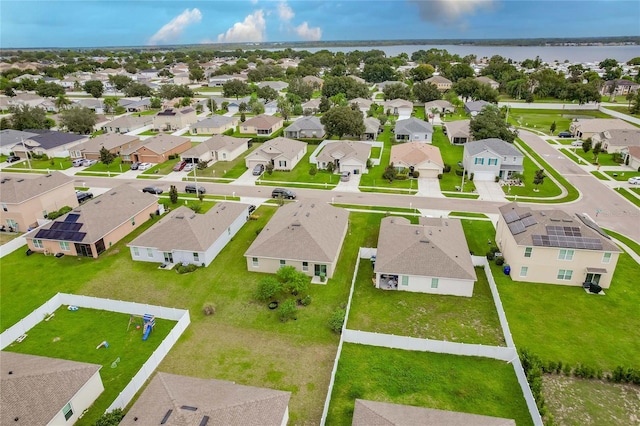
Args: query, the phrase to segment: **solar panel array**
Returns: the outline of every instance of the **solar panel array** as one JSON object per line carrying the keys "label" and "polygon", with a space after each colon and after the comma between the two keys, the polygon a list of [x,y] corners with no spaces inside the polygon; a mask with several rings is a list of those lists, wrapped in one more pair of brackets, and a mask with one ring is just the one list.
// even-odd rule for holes
{"label": "solar panel array", "polygon": [[76,223],[68,222],[64,221],[66,222],[55,222],[51,225],[50,229],[53,230],[74,231],[79,231],[82,226],[82,223]]}
{"label": "solar panel array", "polygon": [[601,240],[596,238],[588,238],[576,236],[554,235],[532,235],[533,246],[570,248],[580,249],[601,250],[603,248]]}
{"label": "solar panel array", "polygon": [[506,212],[503,216],[512,234],[513,235],[517,235],[525,231],[527,227],[537,224],[537,220],[533,217],[531,212],[526,212],[520,215],[514,210]]}
{"label": "solar panel array", "polygon": [[508,226],[512,234],[515,235],[519,234],[525,231],[527,229],[526,228],[522,221],[519,220],[508,224]]}
{"label": "solar panel array", "polygon": [[569,236],[582,237],[581,233],[580,228],[576,227],[562,226],[555,226],[551,225],[546,227],[548,235]]}
{"label": "solar panel array", "polygon": [[79,232],[83,225],[82,223],[78,223],[77,221],[81,216],[77,214],[69,214],[64,221],[54,221],[48,229],[42,229],[38,231],[34,238],[39,239],[44,239],[66,241],[77,242],[81,242],[87,234],[86,232]]}
{"label": "solar panel array", "polygon": [[520,218],[518,214],[515,210],[513,210],[506,212],[503,216],[506,223],[509,224],[515,221],[520,219]]}
{"label": "solar panel array", "polygon": [[68,214],[64,221],[67,222],[77,222],[77,221],[80,217],[80,215],[78,214],[71,213],[69,214]]}

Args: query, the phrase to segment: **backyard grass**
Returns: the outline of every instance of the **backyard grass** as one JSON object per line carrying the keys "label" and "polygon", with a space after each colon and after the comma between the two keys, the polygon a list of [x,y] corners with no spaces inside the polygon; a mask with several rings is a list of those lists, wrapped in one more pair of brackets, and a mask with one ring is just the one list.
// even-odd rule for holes
{"label": "backyard grass", "polygon": [[143,111],[132,115],[144,116],[151,115],[156,115],[159,111],[160,110],[155,110],[151,109],[153,110],[149,110]]}
{"label": "backyard grass", "polygon": [[[484,221],[469,219],[462,219],[461,221],[469,249],[471,253],[480,256],[486,255],[493,243],[495,245],[495,229],[491,221]],[[488,244],[490,240],[492,244]]]}
{"label": "backyard grass", "polygon": [[0,245],[2,245],[20,236],[24,234],[20,233],[16,233],[0,232]]}
{"label": "backyard grass", "polygon": [[[30,330],[27,338],[23,342],[10,344],[5,350],[14,352],[58,358],[102,365],[100,373],[105,389],[88,411],[76,424],[81,425],[93,425],[129,382],[166,336],[174,325],[173,321],[157,319],[147,341],[142,341],[142,329],[137,329],[133,324],[128,331],[129,314],[81,308],[77,311],[69,311],[64,307],[60,307],[49,321],[43,321]],[[95,349],[102,341],[108,341],[109,348]],[[114,369],[111,364],[120,359]],[[138,323],[143,323],[139,318]]]}
{"label": "backyard grass", "polygon": [[317,170],[317,173],[313,176],[309,175],[309,170],[316,165],[314,165],[309,162],[309,156],[318,147],[315,145],[307,145],[307,152],[291,171],[273,171],[270,175],[265,172],[259,179],[267,184],[271,181],[276,181],[296,183],[334,184],[334,186],[339,182],[340,176],[335,173],[330,173],[325,170]]}
{"label": "backyard grass", "polygon": [[384,290],[376,288],[372,285],[372,279],[375,275],[370,260],[361,259],[357,276],[350,314],[347,324],[349,329],[388,334],[457,342],[490,345],[505,345],[504,340],[486,276],[482,268],[475,268],[478,279],[474,287],[473,297],[464,297],[418,293],[395,290]]}
{"label": "backyard grass", "polygon": [[[433,142],[432,144],[438,148],[445,164],[450,166],[451,170],[447,173],[443,173],[440,182],[440,187],[441,191],[457,191],[457,187],[461,187],[462,181],[462,176],[458,176],[455,171],[459,169],[462,173],[462,168],[456,165],[463,160],[464,146],[451,144],[439,125],[434,127]],[[471,192],[475,190],[475,185],[473,181],[469,181],[466,175],[463,189],[462,187],[463,192]]]}
{"label": "backyard grass", "polygon": [[598,111],[586,110],[562,110],[562,113],[558,110],[528,109],[520,109],[510,108],[508,121],[513,125],[541,131],[549,135],[551,125],[555,120],[556,124],[556,132],[568,130],[573,119],[578,118],[609,118],[609,116]]}
{"label": "backyard grass", "polygon": [[400,350],[344,343],[340,358],[327,419],[329,425],[351,425],[355,399],[361,399],[455,411],[514,419],[518,426],[532,424],[532,422],[511,364],[492,359]]}
{"label": "backyard grass", "polygon": [[418,107],[414,107],[413,110],[413,116],[416,118],[423,120],[425,120],[425,110],[424,106],[420,106]]}
{"label": "backyard grass", "polygon": [[181,161],[179,157],[175,159],[166,161],[162,163],[156,164],[150,168],[142,172],[142,175],[159,175],[163,176],[167,175],[172,172],[173,172],[173,168],[177,163]]}
{"label": "backyard grass", "polygon": [[624,252],[620,256],[610,289],[605,289],[606,297],[587,294],[581,287],[517,282],[503,274],[500,267],[491,265],[516,345],[520,348],[528,348],[546,361],[562,362],[574,366],[579,363],[606,371],[611,371],[618,366],[640,368],[640,344],[636,332],[640,327],[640,317],[637,310],[640,305],[640,295],[635,284],[640,273],[640,265]]}
{"label": "backyard grass", "polygon": [[613,180],[626,182],[629,178],[634,177],[640,176],[640,172],[636,171],[632,171],[627,170],[623,171],[605,171],[604,173],[609,176]]}
{"label": "backyard grass", "polygon": [[[247,169],[245,165],[245,157],[263,144],[260,143],[253,143],[251,147],[244,153],[235,159],[230,161],[218,161],[205,169],[197,171],[197,177],[225,178],[236,179],[242,175]],[[188,174],[189,177],[193,177],[194,172],[193,171]]]}
{"label": "backyard grass", "polygon": [[128,171],[130,168],[130,164],[123,164],[120,157],[116,157],[113,162],[109,164],[105,164],[100,161],[93,165],[83,170],[85,172],[103,172],[120,173]]}
{"label": "backyard grass", "polygon": [[73,166],[70,158],[52,158],[45,160],[30,159],[30,168],[29,163],[25,158],[6,168],[12,171],[11,169],[30,169],[28,168],[39,170],[65,170]]}
{"label": "backyard grass", "polygon": [[620,188],[615,188],[615,191],[621,195],[626,199],[632,203],[637,207],[640,208],[640,198],[625,188],[619,187]]}
{"label": "backyard grass", "polygon": [[382,150],[380,147],[372,147],[371,150],[370,154],[370,158],[376,159],[380,157]]}

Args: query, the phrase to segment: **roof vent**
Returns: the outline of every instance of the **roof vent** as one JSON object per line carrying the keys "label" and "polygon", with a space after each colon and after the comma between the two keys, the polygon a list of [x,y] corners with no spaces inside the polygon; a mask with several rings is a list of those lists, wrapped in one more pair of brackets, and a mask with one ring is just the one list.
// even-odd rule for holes
{"label": "roof vent", "polygon": [[546,216],[546,213],[543,211],[541,211],[540,214],[542,216]]}
{"label": "roof vent", "polygon": [[315,205],[313,202],[311,205],[311,208],[314,208],[315,206]]}
{"label": "roof vent", "polygon": [[199,425],[200,426],[206,426],[209,420],[209,416],[204,416]]}
{"label": "roof vent", "polygon": [[430,235],[432,235],[432,231],[430,229],[428,233]]}
{"label": "roof vent", "polygon": [[428,239],[424,238],[419,241],[422,243],[429,243],[430,241]]}
{"label": "roof vent", "polygon": [[310,215],[310,212],[308,212],[304,215],[307,217],[311,216]]}
{"label": "roof vent", "polygon": [[21,178],[16,181],[18,182],[22,182],[25,180]]}
{"label": "roof vent", "polygon": [[174,218],[179,219],[184,219],[184,215],[183,214],[179,214],[179,215],[174,216]]}
{"label": "roof vent", "polygon": [[190,215],[190,219],[192,219],[196,217],[196,216],[194,213],[191,217]]}
{"label": "roof vent", "polygon": [[117,192],[115,191],[109,194],[112,195],[112,196],[117,194]]}
{"label": "roof vent", "polygon": [[420,230],[416,229],[415,233],[416,231],[416,235],[420,235]]}
{"label": "roof vent", "polygon": [[448,222],[447,221],[443,222],[446,224],[444,225],[448,227]]}
{"label": "roof vent", "polygon": [[562,222],[566,222],[570,223],[574,221],[571,219],[562,219]]}
{"label": "roof vent", "polygon": [[93,203],[97,205],[98,204],[102,201],[101,200],[97,200]]}
{"label": "roof vent", "polygon": [[220,210],[225,210],[226,206],[224,205],[223,205]]}
{"label": "roof vent", "polygon": [[184,405],[179,408],[190,411],[197,411],[197,407],[190,406]]}
{"label": "roof vent", "polygon": [[173,410],[171,409],[169,409],[166,413],[162,420],[160,424],[165,424],[168,420],[170,416],[171,415]]}
{"label": "roof vent", "polygon": [[13,371],[9,371],[8,374],[11,375],[13,374]]}

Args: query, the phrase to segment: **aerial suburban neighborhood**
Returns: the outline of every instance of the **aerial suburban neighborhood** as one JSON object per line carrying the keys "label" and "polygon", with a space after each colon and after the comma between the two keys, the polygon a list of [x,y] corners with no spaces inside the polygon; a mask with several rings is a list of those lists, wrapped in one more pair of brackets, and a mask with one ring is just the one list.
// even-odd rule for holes
{"label": "aerial suburban neighborhood", "polygon": [[[377,42],[312,46],[234,40],[233,36],[259,15],[204,44],[134,47],[29,49],[1,44],[0,58],[0,424],[35,425],[564,425],[638,425],[640,390],[640,54],[638,37],[621,37],[608,46],[629,47],[621,54],[587,38],[586,46],[568,43],[567,52],[595,51],[598,59],[550,58],[551,41],[516,57],[512,46],[470,45],[468,54],[457,53],[460,46]],[[306,22],[298,28],[291,5],[285,1],[269,12],[296,34],[313,31]],[[186,10],[174,26],[201,21],[199,9]]]}

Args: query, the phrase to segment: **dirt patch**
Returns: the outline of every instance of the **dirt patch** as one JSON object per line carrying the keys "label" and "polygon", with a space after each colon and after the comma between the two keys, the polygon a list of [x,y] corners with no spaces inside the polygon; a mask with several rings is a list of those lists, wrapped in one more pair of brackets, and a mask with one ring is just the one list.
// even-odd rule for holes
{"label": "dirt patch", "polygon": [[611,383],[601,380],[588,380],[556,375],[544,375],[543,380],[543,392],[549,412],[553,415],[554,425],[574,425],[578,426],[597,425],[640,425],[640,387],[632,385]]}

